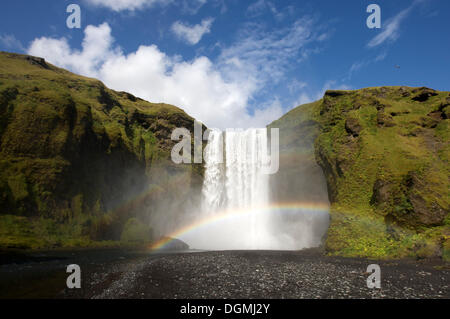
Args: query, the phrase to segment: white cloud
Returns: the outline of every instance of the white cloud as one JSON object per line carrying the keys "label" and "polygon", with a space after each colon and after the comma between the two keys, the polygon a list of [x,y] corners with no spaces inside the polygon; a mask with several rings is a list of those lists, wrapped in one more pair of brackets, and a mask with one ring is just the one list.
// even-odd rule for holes
{"label": "white cloud", "polygon": [[247,13],[248,13],[253,16],[259,15],[265,10],[267,5],[265,0],[257,0],[257,1],[249,5],[249,6],[247,9]]}
{"label": "white cloud", "polygon": [[345,79],[347,80],[351,80],[352,76],[359,71],[364,68],[375,63],[383,61],[387,56],[387,51],[383,51],[376,56],[371,58],[354,62],[351,66]]}
{"label": "white cloud", "polygon": [[109,25],[105,23],[98,26],[88,26],[85,30],[85,36],[80,50],[72,49],[65,38],[58,39],[42,37],[34,40],[28,50],[28,54],[45,57],[49,62],[81,74],[98,78],[113,89],[128,92],[152,102],[163,102],[175,105],[183,109],[189,114],[212,128],[234,128],[263,127],[281,116],[283,112],[280,101],[276,99],[250,110],[250,105],[254,105],[256,96],[267,92],[266,86],[282,79],[293,63],[300,63],[302,52],[307,44],[314,41],[313,24],[311,20],[306,19],[298,21],[288,28],[271,32],[267,32],[253,25],[244,30],[233,45],[221,48],[221,53],[215,62],[203,55],[187,62],[179,56],[170,56],[161,51],[156,45],[141,46],[134,52],[126,54],[114,42]]}
{"label": "white cloud", "polygon": [[291,94],[293,94],[305,88],[308,84],[305,82],[300,81],[296,79],[293,79],[288,85],[288,89]]}
{"label": "white cloud", "polygon": [[248,86],[236,81],[226,81],[220,72],[207,57],[200,57],[192,61],[180,61],[178,57],[171,57],[160,51],[157,46],[140,46],[136,52],[126,55],[118,48],[114,46],[109,25],[105,23],[97,27],[89,25],[85,31],[85,37],[80,51],[71,49],[66,38],[56,39],[42,37],[33,41],[28,50],[28,54],[45,57],[49,62],[81,74],[98,78],[113,89],[127,91],[150,101],[170,103],[183,108],[187,113],[200,120],[210,127],[225,128],[243,128],[251,126],[263,127],[272,120],[282,115],[282,110],[278,105],[257,111],[251,116],[247,111],[248,101],[253,92]]}
{"label": "white cloud", "polygon": [[[256,17],[261,15],[262,14],[267,10],[271,12],[276,19],[279,20],[283,19],[285,15],[285,13],[281,12],[278,10],[273,2],[265,0],[257,0],[257,1],[249,5],[248,9],[247,7],[247,12],[248,16],[252,17]],[[285,8],[289,11],[290,10],[290,6]]]}
{"label": "white cloud", "polygon": [[105,62],[100,71],[100,76],[109,86],[130,92],[145,98],[150,101],[170,103],[178,106],[194,117],[204,122],[207,126],[220,128],[235,127],[246,127],[249,120],[261,125],[265,124],[248,115],[246,111],[247,102],[251,93],[243,88],[237,82],[226,82],[222,77],[219,71],[215,69],[211,61],[204,56],[191,61],[179,61],[166,55],[155,46],[141,46],[137,51],[126,56],[120,55]]}
{"label": "white cloud", "polygon": [[181,39],[192,45],[198,44],[202,38],[205,34],[210,33],[212,24],[215,19],[209,18],[202,20],[201,24],[199,24],[192,26],[183,23],[177,20],[172,26],[172,31]]}
{"label": "white cloud", "polygon": [[324,41],[330,38],[331,37],[331,33],[334,31],[328,31],[330,32],[325,32],[320,35],[317,40],[320,41]]}
{"label": "white cloud", "polygon": [[88,3],[96,6],[105,7],[118,12],[121,11],[132,11],[150,7],[156,4],[160,4],[165,5],[173,2],[173,0],[84,0]]}
{"label": "white cloud", "polygon": [[95,6],[107,8],[117,12],[126,11],[133,11],[145,9],[150,8],[156,5],[160,5],[165,6],[165,5],[174,4],[178,5],[181,9],[183,13],[195,14],[199,11],[201,7],[206,4],[208,0],[83,0],[88,3]]}
{"label": "white cloud", "polygon": [[346,84],[341,83],[341,84],[334,80],[330,80],[325,82],[325,83],[321,89],[315,92],[302,92],[292,105],[292,109],[298,106],[316,101],[322,99],[324,95],[327,90],[350,90],[353,88],[352,87]]}
{"label": "white cloud", "polygon": [[82,45],[82,50],[72,50],[69,45],[67,39],[63,38],[59,39],[48,38],[44,37],[36,39],[32,42],[28,50],[29,54],[38,56],[47,57],[50,62],[62,67],[84,75],[94,77],[98,76],[98,71],[105,61],[119,54],[120,56],[120,50],[111,48],[112,44],[114,40],[111,35],[111,28],[106,22],[97,27],[89,25],[85,30],[85,36]]}
{"label": "white cloud", "polygon": [[385,51],[376,56],[375,61],[376,62],[383,61],[387,56],[387,52]]}
{"label": "white cloud", "polygon": [[270,81],[276,83],[280,81],[293,64],[297,64],[301,62],[303,58],[299,58],[300,55],[306,58],[307,45],[317,40],[317,37],[313,31],[314,25],[313,20],[305,18],[297,21],[290,27],[270,32],[265,31],[259,24],[248,24],[247,29],[240,32],[240,39],[234,44],[229,47],[223,49],[219,58],[219,62],[226,77],[230,79],[245,79],[246,83],[261,87]]}
{"label": "white cloud", "polygon": [[195,14],[207,3],[207,0],[183,0],[181,4],[182,4],[182,10],[186,13],[194,15]]}
{"label": "white cloud", "polygon": [[295,101],[292,106],[292,108],[305,104],[310,103],[321,98],[322,97],[316,98],[312,96],[307,93],[304,92],[300,94],[300,95]]}
{"label": "white cloud", "polygon": [[4,35],[0,35],[0,43],[7,49],[17,49],[21,51],[25,50],[22,44],[14,35],[10,34],[2,34]]}
{"label": "white cloud", "polygon": [[382,26],[383,31],[373,38],[367,45],[370,48],[378,46],[382,44],[387,41],[395,41],[398,39],[400,26],[404,19],[408,17],[413,8],[418,4],[424,2],[424,0],[415,0],[409,7],[403,10],[395,16],[386,21],[385,25]]}
{"label": "white cloud", "polygon": [[339,85],[337,81],[333,80],[328,80],[330,81],[326,81],[320,92],[316,95],[318,100],[319,99],[322,98],[326,91],[329,90],[350,90],[353,88],[349,85],[341,83]]}
{"label": "white cloud", "polygon": [[349,77],[351,77],[353,73],[359,70],[368,64],[368,62],[366,61],[360,61],[353,63],[351,67],[350,68],[349,73]]}

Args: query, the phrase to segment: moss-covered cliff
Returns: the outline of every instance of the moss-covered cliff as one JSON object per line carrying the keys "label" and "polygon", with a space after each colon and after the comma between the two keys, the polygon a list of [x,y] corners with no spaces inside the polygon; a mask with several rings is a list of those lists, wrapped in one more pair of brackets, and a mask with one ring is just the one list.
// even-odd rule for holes
{"label": "moss-covered cliff", "polygon": [[170,139],[173,127],[185,127],[193,131],[194,120],[180,109],[171,105],[150,103],[123,92],[115,92],[105,87],[100,81],[76,75],[54,66],[39,58],[0,52],[0,247],[43,247],[63,245],[90,245],[93,241],[116,240],[134,237],[124,232],[134,227],[124,227],[129,221],[142,232],[150,231],[150,219],[155,210],[170,207],[167,213],[182,209],[176,206],[195,197],[195,193],[202,180],[202,165],[174,165],[170,160],[170,153],[173,143]]}
{"label": "moss-covered cliff", "polygon": [[329,253],[348,256],[387,257],[415,256],[419,257],[442,256],[448,260],[450,251],[450,167],[449,163],[450,141],[449,119],[450,111],[450,94],[426,88],[392,87],[383,87],[349,91],[327,91],[322,100],[296,108],[270,126],[281,128],[281,145],[295,151],[301,149],[308,156],[298,165],[308,165],[315,154],[315,160],[322,168],[326,178],[331,206],[331,223],[327,236],[325,246]]}

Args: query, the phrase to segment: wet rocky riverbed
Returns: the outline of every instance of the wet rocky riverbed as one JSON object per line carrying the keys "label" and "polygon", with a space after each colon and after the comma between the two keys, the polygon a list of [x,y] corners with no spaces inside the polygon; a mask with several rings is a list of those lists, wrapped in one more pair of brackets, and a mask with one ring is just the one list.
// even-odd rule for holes
{"label": "wet rocky riverbed", "polygon": [[[363,259],[332,257],[324,256],[319,250],[309,250],[297,252],[277,251],[241,251],[207,252],[153,253],[141,250],[116,250],[58,252],[10,256],[0,255],[0,298],[179,298],[215,298],[284,298],[288,299],[307,298],[450,298],[450,267],[438,260],[408,260],[374,261]],[[70,290],[66,286],[66,267],[70,264],[77,264],[81,267],[82,288]],[[368,289],[366,282],[369,275],[366,271],[369,264],[378,264],[381,268],[381,289]]]}

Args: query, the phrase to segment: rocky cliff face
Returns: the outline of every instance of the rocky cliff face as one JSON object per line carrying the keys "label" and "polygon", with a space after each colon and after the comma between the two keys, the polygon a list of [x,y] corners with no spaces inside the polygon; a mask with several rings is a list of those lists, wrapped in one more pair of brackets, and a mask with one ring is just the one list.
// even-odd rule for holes
{"label": "rocky cliff face", "polygon": [[331,204],[331,224],[325,245],[329,253],[352,256],[389,257],[418,256],[443,256],[449,259],[450,211],[449,118],[450,92],[440,92],[427,88],[383,87],[349,91],[328,91],[322,100],[295,109],[270,126],[285,129],[291,149],[295,149],[296,140],[313,140],[309,145],[309,151],[314,151],[316,162],[321,166],[327,181],[328,194]]}
{"label": "rocky cliff face", "polygon": [[313,106],[313,104],[302,106],[291,111],[281,119],[271,124],[268,128],[279,128],[280,146],[280,166],[279,170],[276,174],[272,175],[270,180],[272,201],[280,203],[288,203],[292,202],[305,203],[310,202],[328,204],[328,196],[326,182],[323,171],[315,160],[314,147],[314,143],[319,133],[319,127],[317,122],[312,118],[308,112]]}
{"label": "rocky cliff face", "polygon": [[149,103],[124,92],[116,92],[107,88],[100,81],[79,76],[53,66],[41,58],[0,52],[0,245],[12,247],[36,247],[60,245],[84,245],[93,240],[118,240],[129,235],[123,233],[126,222],[131,218],[150,233],[149,226],[153,215],[181,212],[186,202],[195,201],[202,182],[202,165],[174,165],[169,158],[173,143],[170,138],[174,127],[185,127],[193,132],[194,120],[180,109],[170,105]]}

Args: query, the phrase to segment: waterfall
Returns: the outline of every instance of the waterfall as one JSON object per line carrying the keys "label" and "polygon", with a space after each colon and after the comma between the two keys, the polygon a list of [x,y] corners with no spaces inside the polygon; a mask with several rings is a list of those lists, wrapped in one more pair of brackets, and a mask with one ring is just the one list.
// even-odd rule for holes
{"label": "waterfall", "polygon": [[209,213],[213,213],[217,211],[243,209],[249,210],[254,208],[266,206],[269,202],[268,195],[269,189],[268,187],[269,179],[268,175],[262,173],[262,168],[267,158],[267,133],[265,129],[253,129],[241,132],[231,131],[224,133],[217,131],[210,131],[209,140],[205,154],[206,165],[203,192],[204,199],[203,204],[203,210]]}
{"label": "waterfall", "polygon": [[[185,232],[180,238],[189,244],[191,248],[213,250],[239,250],[260,249],[293,250],[320,245],[320,239],[324,232],[322,225],[327,224],[327,214],[298,207],[285,209],[276,204],[270,203],[270,190],[269,185],[270,177],[267,173],[269,164],[267,129],[249,129],[245,131],[228,131],[224,132],[213,130],[209,132],[208,141],[204,154],[205,166],[205,172],[202,193],[202,206],[188,216],[189,231]],[[291,178],[302,178],[295,176]]]}
{"label": "waterfall", "polygon": [[262,173],[262,168],[267,157],[267,133],[265,129],[254,129],[243,132],[226,132],[226,189],[229,209],[244,208],[249,209],[267,205],[269,201],[268,186],[269,181],[268,175]]}
{"label": "waterfall", "polygon": [[[250,211],[255,210],[261,207],[266,207],[269,203],[269,175],[262,173],[262,167],[267,156],[267,133],[265,129],[253,129],[243,132],[226,132],[226,182],[227,206],[228,210],[244,209],[244,211]],[[264,248],[262,243],[268,238],[263,238],[267,235],[267,216],[254,212],[247,217],[248,229],[247,245],[254,249]]]}
{"label": "waterfall", "polygon": [[250,129],[245,131],[231,131],[223,132],[214,130],[209,133],[208,143],[205,153],[205,173],[203,189],[203,203],[202,211],[205,216],[213,216],[219,213],[227,212],[231,214],[236,211],[242,212],[242,216],[231,225],[226,222],[221,226],[228,227],[229,234],[227,246],[234,248],[258,249],[267,248],[265,244],[271,236],[268,232],[268,217],[264,214],[258,214],[257,209],[263,207],[267,207],[269,203],[269,175],[263,173],[262,167],[267,164],[267,129]]}

